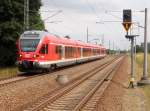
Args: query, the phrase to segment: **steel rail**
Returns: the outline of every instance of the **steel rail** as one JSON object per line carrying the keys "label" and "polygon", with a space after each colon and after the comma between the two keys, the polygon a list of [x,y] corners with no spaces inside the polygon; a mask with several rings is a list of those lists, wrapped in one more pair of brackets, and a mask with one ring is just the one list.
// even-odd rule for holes
{"label": "steel rail", "polygon": [[[52,72],[43,73],[39,74],[38,73],[35,75],[31,75],[31,77],[29,73],[28,75],[30,76],[18,76],[10,77],[5,79],[4,77],[4,79],[0,79],[0,87],[3,87],[9,85],[13,83],[15,83],[26,80],[31,79],[33,78],[42,76],[54,73],[58,73],[56,72],[68,69],[68,67],[64,67],[54,70],[52,70]],[[71,66],[69,66],[69,68],[74,68]]]}
{"label": "steel rail", "polygon": [[115,67],[121,66],[120,65],[122,61],[120,61],[116,64],[118,65],[115,65],[112,69],[108,71],[106,75],[102,78],[94,88],[84,97],[72,111],[79,111],[84,108],[87,103],[91,97],[95,94],[98,89],[102,90],[98,92],[101,92],[99,96],[100,97],[96,99],[100,99],[100,98],[105,90],[108,86],[113,77],[115,73],[113,72],[116,72],[116,69],[119,69]]}
{"label": "steel rail", "polygon": [[63,88],[54,93],[53,91],[53,93],[50,97],[43,102],[43,101],[39,104],[34,106],[34,107],[29,108],[24,111],[36,111],[41,109],[46,106],[46,105],[55,101],[60,97],[68,92],[80,84],[85,81],[89,78],[91,77],[98,72],[102,70],[113,62],[117,60],[117,59],[121,56],[117,57],[114,59],[102,65],[100,66],[102,67],[99,66],[93,70],[89,71],[87,74],[87,71],[84,75],[84,77],[82,76],[75,81],[66,85],[67,86]]}

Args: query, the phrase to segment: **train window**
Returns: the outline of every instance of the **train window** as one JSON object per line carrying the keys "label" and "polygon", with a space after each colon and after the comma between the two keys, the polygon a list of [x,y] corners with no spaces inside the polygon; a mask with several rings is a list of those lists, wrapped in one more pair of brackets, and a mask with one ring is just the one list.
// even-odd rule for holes
{"label": "train window", "polygon": [[70,47],[67,47],[66,45],[65,50],[65,58],[70,58],[70,52],[71,54],[70,50]]}
{"label": "train window", "polygon": [[40,40],[41,39],[21,39],[20,42],[21,51],[30,52],[31,52],[35,51]]}
{"label": "train window", "polygon": [[48,54],[48,44],[43,44],[40,50],[40,54]]}
{"label": "train window", "polygon": [[54,51],[58,54],[61,54],[62,50],[61,46],[56,46],[56,50]]}
{"label": "train window", "polygon": [[90,56],[91,52],[91,49],[89,48],[83,48],[83,56]]}
{"label": "train window", "polygon": [[66,46],[65,49],[65,58],[71,58],[76,57],[76,48],[74,47],[70,47]]}

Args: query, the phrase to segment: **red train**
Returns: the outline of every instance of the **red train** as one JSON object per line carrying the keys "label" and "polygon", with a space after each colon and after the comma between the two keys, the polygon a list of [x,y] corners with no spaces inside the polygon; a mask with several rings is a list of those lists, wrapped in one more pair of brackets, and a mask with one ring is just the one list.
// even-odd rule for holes
{"label": "red train", "polygon": [[22,34],[17,43],[18,53],[17,64],[18,62],[19,71],[24,72],[33,72],[41,70],[44,71],[48,71],[54,68],[83,62],[92,60],[105,57],[106,55],[106,48],[105,48],[102,46],[94,45],[85,43],[78,41],[73,40],[66,38],[61,38],[55,35],[49,34],[48,32],[44,31],[38,31],[35,30],[31,31],[26,31]]}

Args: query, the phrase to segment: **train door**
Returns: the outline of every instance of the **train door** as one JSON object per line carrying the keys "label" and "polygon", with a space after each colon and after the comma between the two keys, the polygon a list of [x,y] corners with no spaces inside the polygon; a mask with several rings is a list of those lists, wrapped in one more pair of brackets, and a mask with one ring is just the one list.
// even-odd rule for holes
{"label": "train door", "polygon": [[62,54],[61,52],[62,59],[65,59],[65,46],[64,45],[60,48],[62,49]]}
{"label": "train door", "polygon": [[48,44],[42,44],[42,46],[39,52],[41,56],[41,60],[48,60],[49,59],[48,52]]}
{"label": "train door", "polygon": [[80,50],[81,48],[81,57],[83,57],[83,48],[81,46]]}
{"label": "train door", "polygon": [[81,56],[81,48],[79,47],[76,48],[77,51],[76,58],[80,58]]}
{"label": "train door", "polygon": [[100,49],[100,57],[101,55],[101,47]]}
{"label": "train door", "polygon": [[58,45],[57,44],[56,49],[57,58],[58,60],[62,59],[62,46]]}

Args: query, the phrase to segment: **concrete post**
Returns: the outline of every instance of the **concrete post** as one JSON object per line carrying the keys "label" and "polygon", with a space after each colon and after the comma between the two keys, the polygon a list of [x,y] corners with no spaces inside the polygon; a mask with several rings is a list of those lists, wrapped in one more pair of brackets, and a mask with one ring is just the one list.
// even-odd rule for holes
{"label": "concrete post", "polygon": [[109,41],[109,56],[111,51],[110,50],[111,50],[110,45],[110,39]]}
{"label": "concrete post", "polygon": [[89,42],[88,37],[89,33],[88,35],[88,26],[87,29],[87,44]]}
{"label": "concrete post", "polygon": [[146,79],[147,77],[147,8],[145,8],[145,21],[144,34],[144,58],[143,71],[143,75],[142,79]]}
{"label": "concrete post", "polygon": [[138,85],[141,85],[139,86],[144,85],[150,85],[150,79],[148,78],[147,69],[147,50],[148,52],[147,47],[147,25],[148,15],[147,17],[148,10],[149,9],[145,8],[145,21],[144,34],[144,57],[143,70],[143,77],[141,77],[141,79],[138,83]]}
{"label": "concrete post", "polygon": [[131,43],[131,77],[130,81],[129,88],[132,87],[130,88],[134,88],[135,84],[134,83],[134,36],[132,36],[130,37]]}
{"label": "concrete post", "polygon": [[134,36],[131,40],[131,78],[134,78]]}

